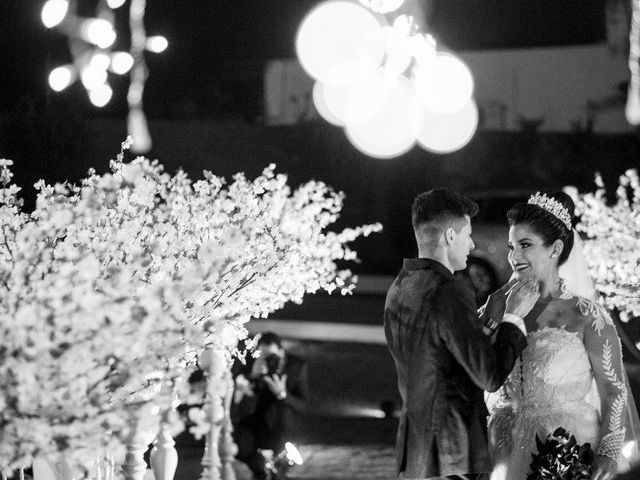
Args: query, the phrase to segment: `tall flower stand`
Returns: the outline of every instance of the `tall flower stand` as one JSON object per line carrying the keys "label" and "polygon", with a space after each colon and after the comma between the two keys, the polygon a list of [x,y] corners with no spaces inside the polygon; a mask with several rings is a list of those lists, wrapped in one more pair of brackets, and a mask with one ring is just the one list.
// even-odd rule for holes
{"label": "tall flower stand", "polygon": [[143,480],[144,474],[146,470],[146,463],[143,457],[148,445],[145,433],[142,427],[143,421],[143,413],[144,407],[136,406],[130,408],[129,422],[130,432],[126,446],[126,454],[123,469],[125,480]]}
{"label": "tall flower stand", "polygon": [[173,480],[176,472],[178,461],[178,455],[175,446],[175,442],[171,434],[169,419],[170,410],[168,408],[162,415],[160,422],[160,428],[157,436],[154,442],[154,446],[150,454],[150,462],[154,475],[154,480]]}
{"label": "tall flower stand", "polygon": [[221,480],[221,462],[219,452],[219,440],[224,414],[223,398],[226,394],[226,384],[225,380],[226,362],[223,352],[211,348],[204,351],[199,358],[199,362],[205,373],[207,380],[207,386],[204,409],[210,429],[206,435],[204,454],[201,463],[203,470],[199,480]]}
{"label": "tall flower stand", "polygon": [[222,429],[220,438],[219,451],[222,463],[222,480],[236,480],[235,470],[233,468],[233,462],[238,452],[238,448],[234,441],[232,436],[233,428],[231,420],[230,411],[231,404],[233,397],[234,383],[230,368],[225,371],[224,377],[227,388],[226,394],[224,400],[224,417],[222,425]]}

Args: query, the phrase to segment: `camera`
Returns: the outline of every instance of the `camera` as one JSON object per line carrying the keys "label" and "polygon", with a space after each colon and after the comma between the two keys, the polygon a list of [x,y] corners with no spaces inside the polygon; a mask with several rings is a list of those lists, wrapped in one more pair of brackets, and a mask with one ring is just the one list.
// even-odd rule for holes
{"label": "camera", "polygon": [[281,359],[279,355],[275,354],[270,354],[265,356],[264,360],[267,367],[267,371],[265,375],[271,376],[275,374],[280,374],[281,364]]}

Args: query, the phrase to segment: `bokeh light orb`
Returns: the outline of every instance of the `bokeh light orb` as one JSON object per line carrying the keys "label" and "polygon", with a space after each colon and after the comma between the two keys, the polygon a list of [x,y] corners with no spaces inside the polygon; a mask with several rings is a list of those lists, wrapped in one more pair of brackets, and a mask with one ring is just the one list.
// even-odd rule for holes
{"label": "bokeh light orb", "polygon": [[120,7],[124,4],[126,0],[107,0],[107,5],[112,9],[116,9]]}
{"label": "bokeh light orb", "polygon": [[346,135],[354,146],[363,153],[376,158],[392,158],[404,153],[412,148],[416,140],[412,122],[414,116],[411,112],[417,108],[417,104],[411,82],[405,77],[401,76],[393,79],[387,79],[386,89],[381,99],[379,106],[370,118],[356,122],[347,121],[345,129]]}
{"label": "bokeh light orb", "polygon": [[392,12],[396,10],[401,7],[405,0],[360,0],[360,3],[366,6],[372,10],[378,13],[384,14]]}
{"label": "bokeh light orb", "polygon": [[419,145],[429,151],[441,154],[450,153],[463,147],[472,139],[478,124],[478,109],[475,101],[469,100],[463,108],[455,112],[447,114],[436,112],[422,107],[413,118],[413,128]]}
{"label": "bokeh light orb", "polygon": [[81,81],[85,88],[90,91],[100,88],[107,80],[107,72],[103,69],[92,67],[94,66],[89,65],[82,70],[80,76]]}
{"label": "bokeh light orb", "polygon": [[325,85],[321,82],[316,82],[313,89],[312,96],[314,104],[319,114],[328,122],[337,126],[343,126],[345,123],[345,113],[348,100],[353,91],[353,87],[345,87]]}
{"label": "bokeh light orb", "polygon": [[60,24],[66,16],[68,11],[69,3],[67,0],[48,0],[44,5],[41,12],[41,20],[46,28],[52,28]]}
{"label": "bokeh light orb", "polygon": [[126,74],[132,67],[134,62],[133,57],[127,52],[120,51],[112,54],[110,67],[113,72],[120,75]]}
{"label": "bokeh light orb", "polygon": [[49,75],[48,80],[50,86],[54,91],[59,92],[65,89],[73,82],[74,78],[74,69],[68,65],[57,67],[52,70]]}
{"label": "bokeh light orb", "polygon": [[168,40],[164,36],[159,35],[153,36],[148,38],[146,42],[146,49],[154,53],[160,53],[167,49],[168,45]]}
{"label": "bokeh light orb", "polygon": [[102,19],[94,18],[92,19],[88,19],[83,22],[80,33],[83,39],[101,48],[107,48],[111,46],[116,39],[116,34],[111,23],[109,21]]}
{"label": "bokeh light orb", "polygon": [[345,123],[356,124],[369,120],[383,109],[388,95],[393,94],[390,91],[390,85],[394,84],[397,80],[404,84],[405,82],[396,78],[386,76],[383,72],[379,71],[374,74],[361,80],[355,85],[347,99],[345,106],[344,115]]}
{"label": "bokeh light orb", "polygon": [[384,45],[376,41],[376,35],[381,26],[381,21],[371,12],[358,4],[341,0],[322,2],[309,12],[303,20],[298,30],[296,38],[296,49],[298,58],[305,71],[313,78],[329,85],[350,85],[367,75],[379,66],[384,56]]}
{"label": "bokeh light orb", "polygon": [[415,85],[417,97],[426,108],[443,113],[451,113],[461,109],[467,104],[473,93],[474,84],[472,75],[468,67],[459,59],[453,55],[446,53],[438,53],[427,61],[418,65],[413,69],[412,78]]}
{"label": "bokeh light orb", "polygon": [[106,83],[102,85],[89,91],[89,97],[92,104],[97,107],[104,107],[110,100],[112,96],[113,92],[110,86]]}
{"label": "bokeh light orb", "polygon": [[387,75],[401,75],[409,66],[412,59],[411,43],[409,41],[409,36],[400,29],[393,27],[382,27],[381,32],[383,39],[385,51],[384,70]]}
{"label": "bokeh light orb", "polygon": [[90,67],[102,70],[107,70],[110,64],[111,60],[109,56],[105,53],[102,52],[98,52],[93,54],[90,60]]}

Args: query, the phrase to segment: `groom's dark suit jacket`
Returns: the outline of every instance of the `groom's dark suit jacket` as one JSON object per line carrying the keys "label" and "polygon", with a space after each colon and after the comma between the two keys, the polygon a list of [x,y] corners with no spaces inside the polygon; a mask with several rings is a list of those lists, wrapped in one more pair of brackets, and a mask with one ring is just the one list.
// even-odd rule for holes
{"label": "groom's dark suit jacket", "polygon": [[403,267],[387,293],[384,316],[386,339],[397,369],[399,391],[403,401],[396,446],[397,473],[403,473],[405,478],[422,478],[458,474],[488,472],[491,468],[487,446],[486,409],[482,390],[495,391],[500,387],[513,367],[516,358],[526,346],[526,337],[516,326],[505,322],[499,327],[494,344],[481,331],[472,292],[443,265],[431,259],[405,259]]}

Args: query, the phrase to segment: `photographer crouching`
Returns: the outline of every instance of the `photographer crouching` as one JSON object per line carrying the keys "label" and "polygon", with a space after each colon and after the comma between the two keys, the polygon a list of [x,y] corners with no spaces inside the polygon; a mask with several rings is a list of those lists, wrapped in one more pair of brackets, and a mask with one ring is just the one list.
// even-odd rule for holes
{"label": "photographer crouching", "polygon": [[244,462],[252,471],[256,480],[264,480],[270,477],[266,467],[266,459],[260,450],[271,450],[275,456],[282,451],[286,442],[293,440],[296,433],[296,414],[304,409],[307,393],[307,367],[302,359],[286,352],[278,335],[271,332],[266,332],[260,335],[256,349],[260,356],[248,360],[246,365],[241,365],[238,361],[234,367],[235,387],[231,411],[231,417],[234,428],[234,439],[238,447],[237,460]]}

